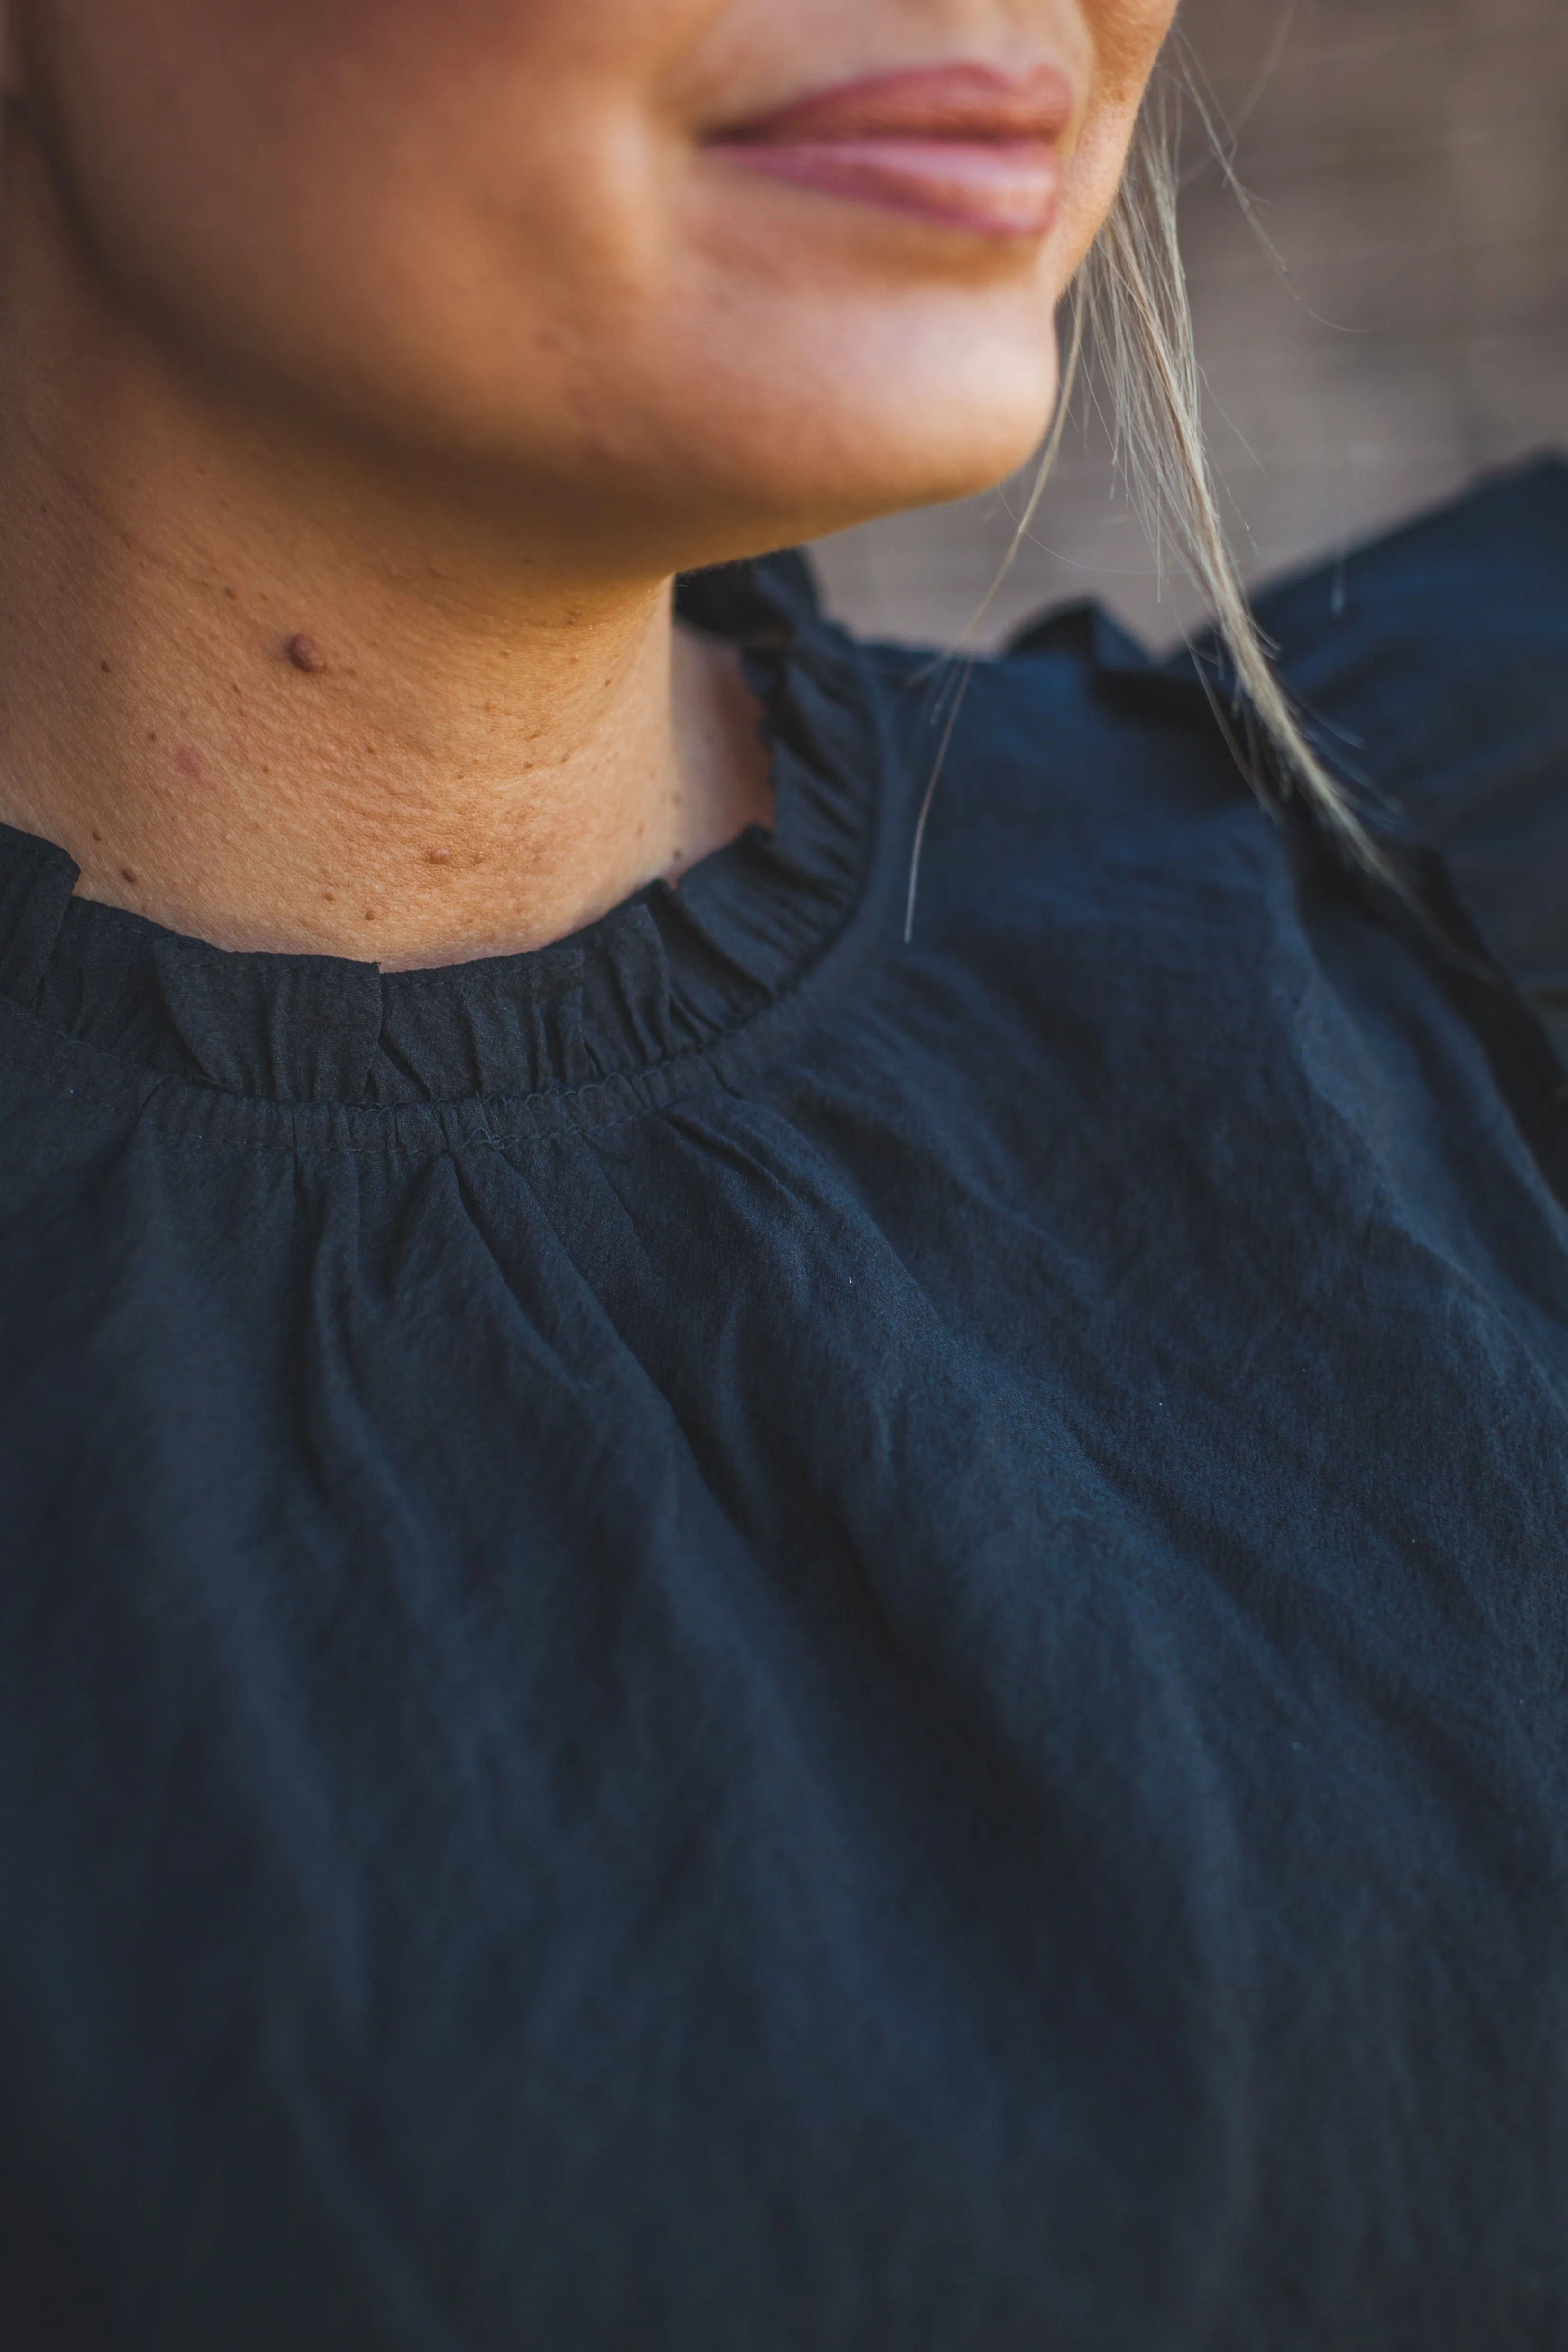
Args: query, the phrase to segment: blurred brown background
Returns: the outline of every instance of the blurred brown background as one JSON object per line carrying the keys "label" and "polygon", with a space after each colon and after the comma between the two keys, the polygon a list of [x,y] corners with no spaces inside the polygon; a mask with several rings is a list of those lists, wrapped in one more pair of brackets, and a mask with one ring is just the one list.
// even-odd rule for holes
{"label": "blurred brown background", "polygon": [[[1212,163],[1194,170],[1184,199],[1183,229],[1213,444],[1237,545],[1252,579],[1343,544],[1456,488],[1480,469],[1544,446],[1568,446],[1568,0],[1185,0],[1181,24],[1224,113],[1239,130],[1236,167],[1285,267],[1270,262]],[[1176,636],[1200,609],[1186,582],[1157,578],[1141,523],[1117,490],[1107,437],[1081,404],[1032,534],[982,636],[989,644],[1041,604],[1094,594],[1156,645]],[[1022,491],[1017,483],[988,498],[898,518],[822,542],[817,551],[830,605],[863,630],[929,642],[950,639],[969,622],[1007,547]]]}

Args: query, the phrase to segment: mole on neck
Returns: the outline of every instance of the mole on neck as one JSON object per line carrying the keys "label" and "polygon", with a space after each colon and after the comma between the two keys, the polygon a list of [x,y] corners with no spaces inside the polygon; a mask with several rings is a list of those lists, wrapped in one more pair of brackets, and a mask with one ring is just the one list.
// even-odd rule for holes
{"label": "mole on neck", "polygon": [[10,203],[0,226],[0,278],[52,280],[53,299],[13,308],[0,358],[0,818],[58,842],[81,866],[80,891],[225,947],[349,954],[394,968],[511,951],[565,935],[658,875],[674,874],[769,812],[755,712],[728,649],[674,628],[669,580],[630,572],[582,581],[531,554],[526,511],[510,530],[386,477],[357,478],[329,453],[282,446],[170,367],[43,230],[28,237]]}

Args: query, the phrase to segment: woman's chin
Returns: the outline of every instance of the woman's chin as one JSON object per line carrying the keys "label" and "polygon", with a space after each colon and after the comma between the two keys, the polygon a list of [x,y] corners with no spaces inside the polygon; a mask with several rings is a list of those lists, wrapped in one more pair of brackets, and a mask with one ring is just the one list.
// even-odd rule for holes
{"label": "woman's chin", "polygon": [[710,383],[699,444],[691,446],[689,424],[678,436],[682,448],[667,447],[657,472],[684,485],[686,518],[704,509],[717,520],[729,512],[748,518],[747,535],[774,544],[825,535],[909,509],[956,501],[990,490],[1028,463],[1048,428],[1057,393],[1053,366],[1021,373],[1008,398],[962,374],[935,377],[921,395],[889,400],[885,381],[847,378],[834,388],[834,397],[780,401],[776,382],[749,398],[717,401]]}
{"label": "woman's chin", "polygon": [[1026,429],[989,436],[957,448],[914,449],[867,448],[860,464],[848,462],[852,453],[840,453],[841,462],[829,471],[777,480],[773,503],[775,517],[759,533],[773,545],[826,536],[910,510],[951,503],[992,491],[1026,465],[1040,445],[1050,412],[1043,405]]}

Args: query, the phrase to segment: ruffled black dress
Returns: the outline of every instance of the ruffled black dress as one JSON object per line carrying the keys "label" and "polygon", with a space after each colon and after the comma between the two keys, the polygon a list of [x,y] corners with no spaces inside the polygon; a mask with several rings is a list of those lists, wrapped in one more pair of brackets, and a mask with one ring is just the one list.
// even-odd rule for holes
{"label": "ruffled black dress", "polygon": [[1239,776],[1190,658],[1156,666],[1087,609],[1053,616],[970,678],[932,812],[911,943],[903,938],[911,845],[953,678],[830,626],[789,559],[689,583],[691,616],[744,638],[769,713],[779,821],[549,950],[398,977],[329,958],[226,954],[78,898],[62,853],[12,833],[0,854],[0,2332],[12,2352],[1562,2352],[1568,2313],[1568,471],[1529,471],[1263,602],[1286,671],[1341,766],[1377,782],[1418,908],[1353,878],[1303,821],[1265,816]]}

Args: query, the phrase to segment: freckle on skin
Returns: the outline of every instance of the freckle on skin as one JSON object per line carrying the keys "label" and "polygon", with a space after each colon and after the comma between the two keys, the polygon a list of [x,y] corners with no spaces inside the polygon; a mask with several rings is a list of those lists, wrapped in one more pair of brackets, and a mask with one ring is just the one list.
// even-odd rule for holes
{"label": "freckle on skin", "polygon": [[106,659],[101,659],[99,665],[100,673],[110,674],[110,663]]}
{"label": "freckle on skin", "polygon": [[285,647],[286,657],[296,669],[307,674],[319,674],[326,668],[327,664],[315,641],[307,634],[298,633],[289,637]]}

